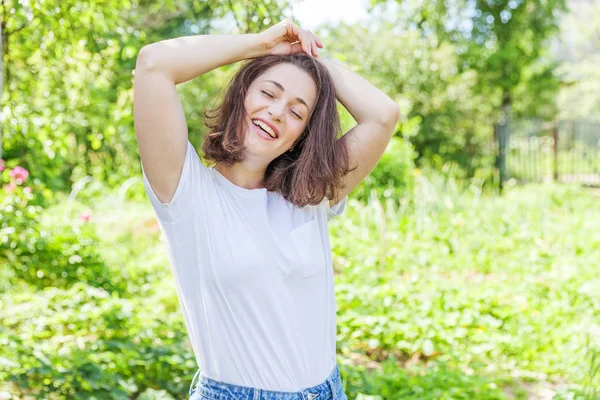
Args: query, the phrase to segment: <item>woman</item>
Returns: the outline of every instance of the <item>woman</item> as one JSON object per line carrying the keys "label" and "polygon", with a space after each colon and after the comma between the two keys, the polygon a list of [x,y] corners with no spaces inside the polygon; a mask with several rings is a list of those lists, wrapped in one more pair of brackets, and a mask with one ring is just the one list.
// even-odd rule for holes
{"label": "woman", "polygon": [[[336,335],[333,275],[327,220],[343,211],[349,193],[374,168],[386,148],[398,120],[398,107],[392,100],[361,77],[317,54],[323,45],[313,33],[285,20],[256,35],[202,35],[166,40],[143,47],[137,59],[134,90],[134,118],[145,186],[165,239],[188,334],[200,369],[191,381],[190,398],[218,400],[241,399],[306,400],[345,399],[336,361]],[[214,113],[205,113],[210,133],[202,144],[206,159],[216,162],[214,167],[205,167],[188,139],[186,122],[175,86],[219,67],[246,59],[250,59],[236,74],[226,92],[222,103]],[[335,105],[336,96],[359,124],[338,140],[339,119]]]}

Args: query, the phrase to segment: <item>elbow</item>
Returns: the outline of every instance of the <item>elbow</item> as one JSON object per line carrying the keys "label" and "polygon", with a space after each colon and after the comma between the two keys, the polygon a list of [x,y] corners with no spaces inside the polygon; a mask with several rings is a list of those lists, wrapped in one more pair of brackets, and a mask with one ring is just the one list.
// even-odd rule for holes
{"label": "elbow", "polygon": [[390,114],[390,119],[391,117],[395,126],[398,122],[400,117],[400,110],[398,105],[395,101],[391,103],[389,112]]}
{"label": "elbow", "polygon": [[139,50],[136,62],[136,70],[140,69],[146,70],[150,70],[155,68],[155,64],[152,47],[152,44],[144,46]]}
{"label": "elbow", "polygon": [[382,125],[389,126],[395,128],[399,120],[400,112],[398,104],[392,101],[384,107],[381,107],[381,109],[386,111],[381,114],[379,121]]}

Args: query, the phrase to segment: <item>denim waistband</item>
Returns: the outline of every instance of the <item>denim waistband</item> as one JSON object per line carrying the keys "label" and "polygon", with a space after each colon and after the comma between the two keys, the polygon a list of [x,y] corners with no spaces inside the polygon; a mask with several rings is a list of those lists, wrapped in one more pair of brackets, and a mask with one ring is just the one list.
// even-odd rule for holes
{"label": "denim waistband", "polygon": [[[321,384],[296,392],[281,392],[241,386],[220,382],[206,376],[199,370],[197,372],[192,381],[190,388],[190,396],[196,392],[200,395],[209,400],[343,400],[348,399],[343,393],[342,383],[340,375],[338,365],[336,364],[327,378]],[[199,377],[198,383],[195,390],[191,390],[198,375]]]}

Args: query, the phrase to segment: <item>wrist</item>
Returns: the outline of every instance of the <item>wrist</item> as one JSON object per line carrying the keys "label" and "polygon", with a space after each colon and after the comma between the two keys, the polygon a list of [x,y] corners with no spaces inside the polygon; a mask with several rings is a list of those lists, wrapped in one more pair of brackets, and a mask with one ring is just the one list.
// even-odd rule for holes
{"label": "wrist", "polygon": [[244,58],[248,59],[257,58],[267,54],[266,44],[263,38],[260,34],[245,34],[241,36],[243,36],[246,41],[247,46],[247,50]]}

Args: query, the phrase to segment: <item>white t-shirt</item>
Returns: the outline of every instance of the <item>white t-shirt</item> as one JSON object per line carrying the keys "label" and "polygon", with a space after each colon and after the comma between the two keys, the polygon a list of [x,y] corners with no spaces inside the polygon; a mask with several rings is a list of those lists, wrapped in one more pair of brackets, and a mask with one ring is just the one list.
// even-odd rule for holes
{"label": "white t-shirt", "polygon": [[334,216],[340,215],[345,207],[347,196],[331,210],[327,197],[318,205],[299,208],[279,195],[264,188],[248,189],[237,186],[214,169],[204,166],[190,141],[181,176],[171,203],[161,203],[153,192],[142,167],[144,183],[164,237],[186,326],[198,365],[206,376],[229,384],[279,391],[297,391],[322,383],[336,364],[336,307],[333,270],[327,222]]}

